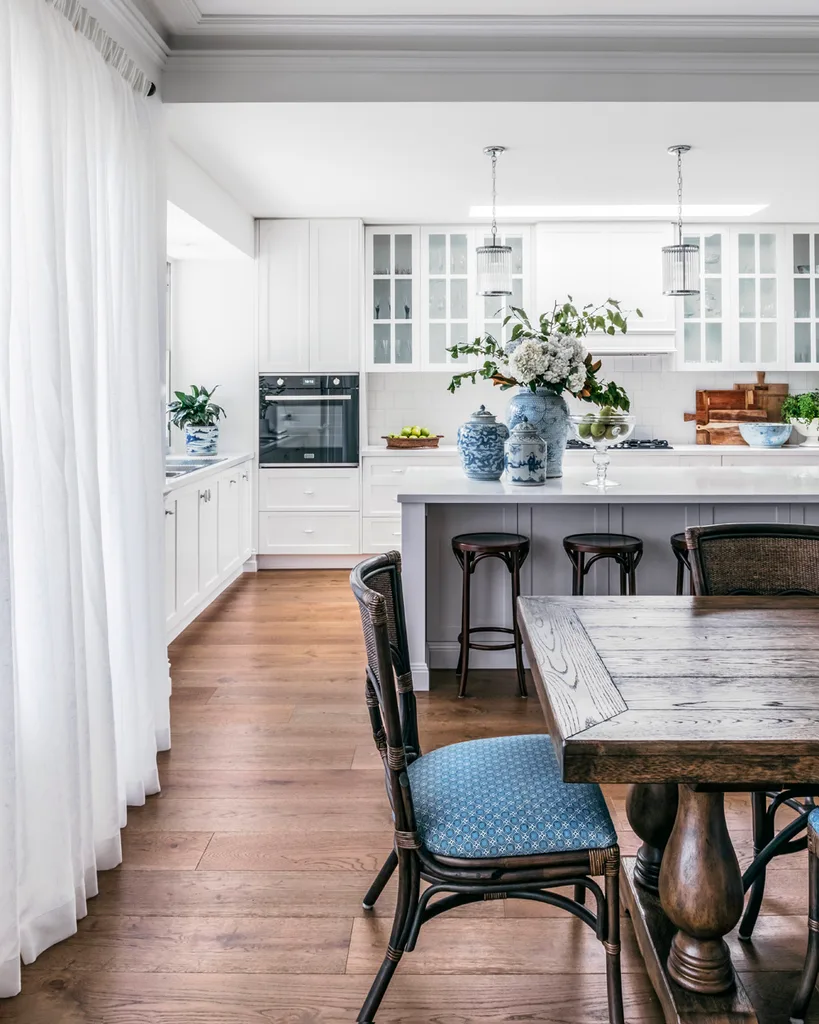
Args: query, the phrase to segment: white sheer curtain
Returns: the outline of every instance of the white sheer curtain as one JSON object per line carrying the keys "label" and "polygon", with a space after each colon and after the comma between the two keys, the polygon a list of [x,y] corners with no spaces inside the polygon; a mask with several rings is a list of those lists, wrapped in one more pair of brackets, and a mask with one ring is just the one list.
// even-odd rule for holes
{"label": "white sheer curtain", "polygon": [[0,549],[0,996],[14,995],[20,988],[20,962],[32,962],[44,948],[72,934],[96,888],[96,872],[119,864],[127,804],[137,804],[159,789],[155,752],[169,745],[168,682],[162,603],[162,452],[157,161],[158,135],[151,104],[137,95],[45,0],[0,0]]}

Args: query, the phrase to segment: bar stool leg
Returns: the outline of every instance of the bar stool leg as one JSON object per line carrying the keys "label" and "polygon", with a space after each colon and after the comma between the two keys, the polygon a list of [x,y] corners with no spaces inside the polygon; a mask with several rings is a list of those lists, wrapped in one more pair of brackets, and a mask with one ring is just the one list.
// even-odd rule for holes
{"label": "bar stool leg", "polygon": [[472,554],[468,552],[464,554],[463,571],[462,614],[461,651],[460,649],[459,667],[460,679],[458,698],[464,698],[466,693],[469,665],[470,635],[470,581],[472,565]]}
{"label": "bar stool leg", "polygon": [[584,592],[585,566],[585,554],[582,552],[578,552],[573,556],[569,554],[573,565],[572,592],[572,596],[582,596]]}
{"label": "bar stool leg", "polygon": [[624,596],[628,594],[628,584],[627,567],[629,560],[629,555],[625,555],[616,559],[619,566],[620,574],[620,595]]}
{"label": "bar stool leg", "polygon": [[676,583],[676,596],[683,596],[684,582],[685,567],[681,559],[678,554],[676,557],[677,564]]}
{"label": "bar stool leg", "polygon": [[516,551],[512,556],[511,572],[512,578],[512,620],[517,673],[520,698],[528,698],[523,660],[521,636],[517,616],[517,601],[520,594],[520,557]]}
{"label": "bar stool leg", "polygon": [[629,593],[632,597],[637,594],[636,583],[636,566],[638,560],[633,553],[627,556],[628,560],[628,571]]}

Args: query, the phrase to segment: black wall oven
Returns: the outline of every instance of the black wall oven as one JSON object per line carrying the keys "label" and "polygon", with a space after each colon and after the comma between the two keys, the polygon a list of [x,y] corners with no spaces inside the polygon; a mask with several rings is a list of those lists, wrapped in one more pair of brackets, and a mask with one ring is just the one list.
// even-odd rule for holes
{"label": "black wall oven", "polygon": [[270,375],[259,376],[259,449],[261,466],[358,466],[359,460],[359,375]]}

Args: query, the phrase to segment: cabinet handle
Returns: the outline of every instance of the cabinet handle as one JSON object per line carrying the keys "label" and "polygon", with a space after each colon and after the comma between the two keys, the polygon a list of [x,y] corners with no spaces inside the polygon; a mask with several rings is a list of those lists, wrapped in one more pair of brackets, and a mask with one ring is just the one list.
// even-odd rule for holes
{"label": "cabinet handle", "polygon": [[200,501],[202,501],[206,502],[207,500],[207,491],[201,491],[199,497],[200,497]]}
{"label": "cabinet handle", "polygon": [[401,531],[399,530],[400,531],[395,531],[391,534],[394,536],[399,536],[401,535]]}
{"label": "cabinet handle", "polygon": [[237,483],[237,478],[231,478],[229,482],[231,486]]}
{"label": "cabinet handle", "polygon": [[306,534],[313,534],[314,530],[310,528],[307,528],[302,531]]}
{"label": "cabinet handle", "polygon": [[406,470],[402,468],[394,468],[390,471],[395,474],[403,474]]}
{"label": "cabinet handle", "polygon": [[165,509],[165,515],[168,516],[172,516],[176,513],[174,511],[169,509]]}
{"label": "cabinet handle", "polygon": [[208,488],[207,493],[207,499],[209,503],[211,500],[211,490],[212,489]]}
{"label": "cabinet handle", "polygon": [[310,489],[305,489],[303,494],[310,496],[314,495],[314,490]]}
{"label": "cabinet handle", "polygon": [[249,479],[247,471],[246,473],[242,474],[242,479],[246,481]]}

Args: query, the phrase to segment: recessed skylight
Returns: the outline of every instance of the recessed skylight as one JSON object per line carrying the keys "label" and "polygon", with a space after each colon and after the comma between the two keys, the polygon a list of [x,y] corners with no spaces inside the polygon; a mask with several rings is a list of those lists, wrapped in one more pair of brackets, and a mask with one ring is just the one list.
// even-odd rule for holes
{"label": "recessed skylight", "polygon": [[[615,219],[677,219],[677,206],[672,204],[617,204],[595,205],[551,205],[529,204],[527,205],[497,206],[497,217],[503,219],[590,219],[594,220]],[[749,217],[767,208],[767,203],[752,204],[692,204],[683,206],[683,216],[687,219],[725,217]],[[491,206],[471,206],[469,216],[473,218],[487,219],[491,217]]]}

